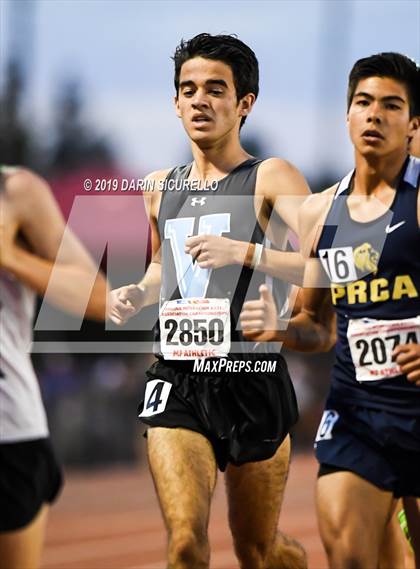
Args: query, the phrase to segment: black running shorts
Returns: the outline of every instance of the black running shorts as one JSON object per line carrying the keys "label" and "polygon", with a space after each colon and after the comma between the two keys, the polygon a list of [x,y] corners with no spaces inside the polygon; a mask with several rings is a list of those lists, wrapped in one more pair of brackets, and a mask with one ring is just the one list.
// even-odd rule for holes
{"label": "black running shorts", "polygon": [[298,419],[297,401],[283,356],[278,356],[276,371],[272,373],[231,373],[224,375],[217,375],[202,373],[193,373],[191,362],[167,362],[158,359],[147,372],[147,380],[144,393],[139,406],[140,420],[150,427],[186,428],[202,434],[209,440],[213,447],[218,465],[221,471],[225,470],[228,462],[238,466],[247,462],[264,460],[272,457]]}
{"label": "black running shorts", "polygon": [[11,531],[23,528],[33,520],[44,503],[50,503],[54,501],[62,486],[62,474],[57,462],[49,439],[44,438],[35,440],[0,444],[0,532]]}

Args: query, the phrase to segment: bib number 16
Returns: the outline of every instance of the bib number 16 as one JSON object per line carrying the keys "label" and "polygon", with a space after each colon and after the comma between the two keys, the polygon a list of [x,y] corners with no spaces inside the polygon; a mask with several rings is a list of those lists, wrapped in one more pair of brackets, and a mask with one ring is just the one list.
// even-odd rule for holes
{"label": "bib number 16", "polygon": [[342,247],[340,248],[321,249],[319,252],[321,262],[332,283],[344,283],[356,280],[357,276],[353,256],[353,251],[352,247]]}

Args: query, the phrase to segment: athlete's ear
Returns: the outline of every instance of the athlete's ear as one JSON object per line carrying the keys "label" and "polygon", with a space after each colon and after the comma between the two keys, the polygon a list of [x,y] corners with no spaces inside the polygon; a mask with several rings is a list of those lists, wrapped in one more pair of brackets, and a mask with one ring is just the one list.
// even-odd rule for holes
{"label": "athlete's ear", "polygon": [[408,149],[409,153],[415,156],[419,156],[420,144],[420,116],[414,116],[410,121],[408,139]]}
{"label": "athlete's ear", "polygon": [[177,94],[175,97],[174,95],[174,101],[175,111],[178,118],[181,118],[181,114],[179,106],[179,99]]}
{"label": "athlete's ear", "polygon": [[420,127],[420,116],[415,116],[411,118],[409,127],[410,135],[413,136],[415,135],[417,131]]}
{"label": "athlete's ear", "polygon": [[243,97],[240,101],[239,104],[239,108],[240,116],[246,117],[251,111],[256,99],[255,95],[253,93],[249,93]]}

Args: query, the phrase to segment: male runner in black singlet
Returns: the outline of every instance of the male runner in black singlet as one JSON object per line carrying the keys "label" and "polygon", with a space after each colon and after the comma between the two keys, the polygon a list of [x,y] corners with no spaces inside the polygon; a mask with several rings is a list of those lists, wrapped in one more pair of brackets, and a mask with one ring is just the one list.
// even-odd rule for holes
{"label": "male runner in black singlet", "polygon": [[[156,185],[149,204],[153,259],[142,282],[112,291],[110,298],[110,318],[120,325],[146,305],[157,301],[160,293],[160,322],[156,329],[158,360],[151,368],[140,409],[141,420],[148,425],[148,456],[169,536],[169,564],[170,568],[208,568],[210,556],[207,533],[211,497],[215,486],[217,466],[226,473],[229,519],[236,553],[242,568],[305,568],[305,554],[299,545],[276,531],[289,462],[290,446],[288,432],[297,419],[296,400],[283,357],[244,339],[237,325],[245,297],[253,298],[262,282],[276,277],[299,284],[303,270],[300,255],[269,248],[275,232],[280,246],[288,226],[296,229],[297,198],[306,197],[308,190],[304,179],[294,167],[280,159],[255,160],[240,145],[239,131],[258,95],[258,63],[251,49],[235,37],[201,34],[186,42],[181,42],[175,53],[175,108],[190,139],[194,159],[192,164],[151,174],[147,181]],[[271,372],[263,372],[267,364],[274,364]]]}
{"label": "male runner in black singlet", "polygon": [[[420,160],[408,154],[409,144],[419,126],[420,102],[419,68],[407,57],[394,53],[385,53],[359,60],[350,72],[348,98],[348,125],[355,152],[355,169],[338,184],[321,194],[310,197],[301,209],[300,235],[304,253],[308,258],[305,274],[305,287],[302,312],[290,321],[287,332],[273,332],[277,318],[269,291],[262,287],[262,299],[245,304],[241,320],[246,335],[256,340],[281,340],[290,348],[305,351],[327,350],[334,344],[333,307],[337,316],[336,358],[329,397],[316,439],[316,452],[320,467],[317,489],[317,505],[321,534],[331,568],[377,568],[384,547],[385,529],[398,497],[420,497],[420,194],[419,190]],[[330,290],[318,288],[326,275]],[[420,528],[412,526],[409,531],[417,537]]]}

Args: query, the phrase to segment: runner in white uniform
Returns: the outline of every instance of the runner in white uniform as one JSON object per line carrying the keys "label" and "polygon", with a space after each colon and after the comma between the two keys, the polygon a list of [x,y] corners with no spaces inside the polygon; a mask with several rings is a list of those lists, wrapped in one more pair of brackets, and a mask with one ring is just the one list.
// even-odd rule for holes
{"label": "runner in white uniform", "polygon": [[32,324],[35,302],[35,294],[29,289],[5,271],[0,271],[0,280],[1,317],[0,324],[0,412],[1,416],[0,429],[0,442],[14,442],[48,437],[48,430],[46,418],[40,395],[40,391],[33,368],[29,352],[30,344],[32,340]]}
{"label": "runner in white uniform", "polygon": [[[45,411],[42,402],[38,382],[32,365],[29,351],[32,338],[32,323],[36,293],[45,294],[53,270],[55,283],[47,295],[54,303],[76,312],[78,306],[83,307],[82,291],[83,279],[95,281],[96,270],[87,253],[70,231],[62,241],[65,224],[57,205],[47,185],[42,179],[23,169],[1,167],[0,172],[0,464],[0,569],[38,568],[47,513],[46,503],[53,501],[61,486],[61,472],[51,447]],[[106,280],[98,273],[86,313],[90,318],[103,319],[105,314]],[[60,245],[60,259],[53,263]]]}

